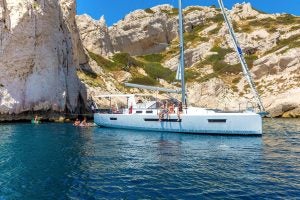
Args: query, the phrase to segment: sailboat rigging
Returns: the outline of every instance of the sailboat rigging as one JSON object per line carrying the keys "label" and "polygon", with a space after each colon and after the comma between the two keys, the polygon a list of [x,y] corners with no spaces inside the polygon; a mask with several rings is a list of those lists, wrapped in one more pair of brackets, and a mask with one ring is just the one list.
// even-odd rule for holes
{"label": "sailboat rigging", "polygon": [[233,28],[226,14],[226,11],[222,0],[218,0],[225,22],[227,26],[228,30],[233,42],[235,50],[236,50],[238,57],[242,66],[244,76],[245,76],[249,84],[254,96],[255,97],[260,110],[260,112],[265,112],[265,108],[264,107],[261,99],[256,88],[252,77],[245,59],[241,48],[235,35],[234,29]]}
{"label": "sailboat rigging", "polygon": [[179,0],[178,4],[179,8],[179,28],[180,46],[180,62],[179,66],[180,66],[181,83],[182,95],[181,99],[182,103],[186,104],[186,97],[185,80],[185,75],[184,71],[185,67],[184,58],[184,45],[183,28],[183,21],[182,6],[182,2],[183,1]]}

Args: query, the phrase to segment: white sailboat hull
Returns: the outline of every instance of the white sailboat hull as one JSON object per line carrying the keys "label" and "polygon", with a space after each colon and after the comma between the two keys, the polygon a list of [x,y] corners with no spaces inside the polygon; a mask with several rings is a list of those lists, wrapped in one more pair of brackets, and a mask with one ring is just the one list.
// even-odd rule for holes
{"label": "white sailboat hull", "polygon": [[128,129],[154,131],[160,131],[184,133],[211,134],[236,135],[262,135],[262,120],[261,116],[253,112],[237,113],[230,113],[206,112],[190,112],[181,115],[181,120],[177,121],[177,115],[173,114],[169,115],[169,119],[167,118],[160,121],[157,114],[158,110],[150,114],[146,114],[146,112],[129,114],[110,114],[94,113],[94,122],[99,126],[104,127]]}

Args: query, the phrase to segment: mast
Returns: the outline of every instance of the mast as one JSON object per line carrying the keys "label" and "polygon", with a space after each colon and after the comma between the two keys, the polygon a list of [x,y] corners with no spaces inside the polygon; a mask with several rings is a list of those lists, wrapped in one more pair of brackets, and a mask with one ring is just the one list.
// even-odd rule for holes
{"label": "mast", "polygon": [[258,104],[259,108],[261,112],[264,112],[265,109],[262,103],[262,101],[256,89],[253,79],[251,75],[247,64],[243,55],[243,53],[242,49],[241,49],[231,24],[226,14],[223,2],[222,0],[218,0],[218,2],[222,11],[223,16],[228,28],[230,34],[233,41],[234,46],[237,53],[242,66],[243,72],[250,86]]}
{"label": "mast", "polygon": [[186,102],[186,97],[185,82],[184,67],[185,69],[184,62],[184,47],[183,30],[183,23],[182,6],[182,0],[179,0],[179,29],[180,47],[180,62],[181,80],[181,88],[182,98],[182,102],[185,106]]}

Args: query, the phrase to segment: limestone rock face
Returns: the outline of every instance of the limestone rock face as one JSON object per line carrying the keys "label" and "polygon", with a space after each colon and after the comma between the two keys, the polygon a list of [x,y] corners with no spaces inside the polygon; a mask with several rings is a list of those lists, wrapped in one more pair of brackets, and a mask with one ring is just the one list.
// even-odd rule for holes
{"label": "limestone rock face", "polygon": [[234,20],[239,19],[241,19],[240,20],[249,18],[253,17],[257,17],[260,13],[252,8],[251,4],[249,3],[244,3],[240,4],[238,3],[236,4],[235,4],[232,10],[231,16],[232,15],[234,19]]}
{"label": "limestone rock face", "polygon": [[299,101],[300,95],[300,89],[298,88],[296,89],[290,90],[284,93],[276,95],[271,96],[265,101],[268,110],[273,117],[277,117],[281,116],[288,117],[295,117],[299,116],[300,112],[299,113],[300,105]]}
{"label": "limestone rock face", "polygon": [[18,114],[23,112],[42,111],[46,111],[63,112],[67,110],[73,112],[80,109],[80,105],[84,104],[86,97],[85,90],[76,74],[76,70],[80,64],[87,63],[87,58],[82,47],[75,20],[75,0],[62,0],[58,1],[46,0],[0,0],[0,67],[1,71],[0,76],[0,114]]}
{"label": "limestone rock face", "polygon": [[287,79],[288,78],[293,79],[293,71],[299,69],[300,65],[300,48],[295,48],[283,53],[278,52],[276,53],[270,54],[261,58],[254,62],[255,66],[253,70],[253,72],[257,78],[262,78],[263,76],[274,75],[279,73],[280,72],[285,72],[281,74]]}
{"label": "limestone rock face", "polygon": [[[192,66],[194,64],[204,59],[208,54],[213,45],[213,44],[209,42],[206,42],[199,45],[194,48],[190,48],[185,51],[185,67],[188,68]],[[178,69],[177,68],[179,64],[179,55],[177,55],[164,63],[164,65],[174,71]]]}
{"label": "limestone rock face", "polygon": [[77,16],[77,21],[83,43],[87,49],[106,57],[115,52],[125,52],[134,55],[142,55],[155,53],[163,51],[174,38],[177,37],[178,29],[178,23],[176,17],[176,15],[172,14],[174,8],[169,5],[160,5],[147,10],[138,10],[129,14],[122,20],[108,28],[103,22],[104,18],[98,21],[92,19],[86,15]]}
{"label": "limestone rock face", "polygon": [[132,55],[141,55],[155,53],[160,52],[165,49],[168,44],[177,36],[177,21],[174,19],[169,19],[168,14],[165,13],[158,9],[153,9],[158,11],[153,14],[150,14],[143,10],[139,10],[126,16],[124,20],[120,21],[116,24],[109,28],[109,33],[111,37],[114,50],[117,51],[130,53]]}
{"label": "limestone rock face", "polygon": [[76,16],[76,20],[78,27],[80,31],[82,42],[84,46],[87,50],[97,54],[102,55],[106,57],[111,56],[114,52],[106,23],[104,17],[100,17],[102,18],[98,21],[93,19],[90,16],[86,15],[79,15],[81,16]]}

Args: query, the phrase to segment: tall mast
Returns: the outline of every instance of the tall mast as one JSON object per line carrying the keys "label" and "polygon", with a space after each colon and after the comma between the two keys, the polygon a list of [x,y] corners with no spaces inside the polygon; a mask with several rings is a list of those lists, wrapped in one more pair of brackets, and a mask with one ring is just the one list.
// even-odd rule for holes
{"label": "tall mast", "polygon": [[243,72],[250,86],[258,104],[260,110],[262,113],[265,109],[262,103],[262,101],[256,89],[253,79],[251,75],[247,64],[243,55],[242,49],[240,47],[237,39],[235,36],[235,34],[231,24],[226,14],[223,2],[221,1],[223,0],[218,0],[218,2],[222,11],[224,18],[228,28],[230,34],[233,41],[234,46],[237,53],[242,66]]}
{"label": "tall mast", "polygon": [[182,0],[179,0],[179,29],[180,47],[180,62],[181,80],[182,98],[182,103],[185,104],[186,104],[186,97],[185,82],[184,67],[185,69],[184,62],[184,47],[183,30],[183,23],[182,6]]}

